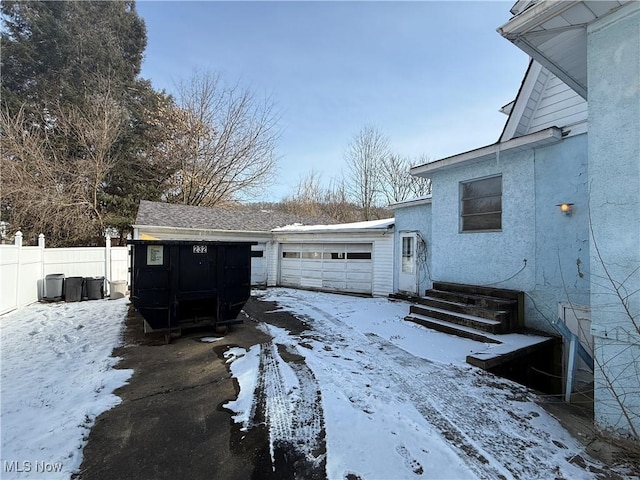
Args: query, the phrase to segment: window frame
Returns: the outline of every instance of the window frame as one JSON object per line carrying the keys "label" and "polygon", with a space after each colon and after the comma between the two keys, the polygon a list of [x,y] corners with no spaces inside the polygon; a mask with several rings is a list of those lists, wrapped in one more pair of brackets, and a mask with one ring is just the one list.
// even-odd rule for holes
{"label": "window frame", "polygon": [[[502,223],[503,205],[502,201],[503,191],[503,174],[492,175],[459,182],[459,233],[475,233],[498,232],[502,232]],[[470,197],[464,197],[465,186],[477,182],[495,178],[500,178],[500,193],[494,192],[487,194]],[[499,210],[495,210],[469,213],[463,213],[465,209],[465,201],[491,198],[494,197],[500,197],[500,206]],[[491,228],[473,229],[465,228],[465,218],[486,216],[499,214],[500,228]]]}

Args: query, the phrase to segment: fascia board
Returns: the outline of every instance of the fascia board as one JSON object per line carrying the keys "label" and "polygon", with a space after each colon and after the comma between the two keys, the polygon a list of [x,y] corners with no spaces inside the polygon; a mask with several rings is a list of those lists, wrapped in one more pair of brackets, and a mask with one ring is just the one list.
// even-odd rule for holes
{"label": "fascia board", "polygon": [[499,141],[504,142],[512,139],[522,118],[522,116],[526,108],[535,85],[542,69],[542,65],[536,61],[533,60],[529,69],[528,69],[523,82],[522,87],[518,93],[516,100]]}
{"label": "fascia board", "polygon": [[524,136],[515,138],[503,143],[497,143],[483,147],[457,155],[438,160],[411,168],[410,173],[415,176],[426,176],[426,174],[434,171],[457,166],[472,162],[484,160],[500,153],[507,153],[527,148],[533,148],[540,146],[558,142],[562,140],[562,130],[557,127],[550,127],[550,128]]}
{"label": "fascia board", "polygon": [[243,235],[241,234],[260,235],[266,237],[271,237],[271,231],[234,230],[211,229],[192,227],[194,228],[182,227],[159,226],[155,225],[143,225],[137,224],[132,226],[133,228],[142,229],[148,229],[168,231],[174,231],[185,232],[189,231],[196,232],[205,232],[211,234],[228,234]]}

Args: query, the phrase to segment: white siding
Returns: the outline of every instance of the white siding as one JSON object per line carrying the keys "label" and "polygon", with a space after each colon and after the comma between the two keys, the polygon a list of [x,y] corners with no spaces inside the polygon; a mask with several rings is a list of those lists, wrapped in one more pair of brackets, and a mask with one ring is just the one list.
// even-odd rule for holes
{"label": "white siding", "polygon": [[394,253],[394,238],[393,234],[389,234],[375,240],[373,247],[373,289],[372,294],[375,296],[386,296],[393,292],[393,275]]}
{"label": "white siding", "polygon": [[579,95],[554,75],[551,73],[544,91],[531,118],[529,128],[527,133],[532,133],[543,130],[552,126],[563,127],[586,121],[587,117],[587,102]]}
{"label": "white siding", "polygon": [[279,244],[276,242],[271,241],[267,243],[266,253],[267,257],[267,286],[276,286],[278,282],[278,276],[280,255]]}

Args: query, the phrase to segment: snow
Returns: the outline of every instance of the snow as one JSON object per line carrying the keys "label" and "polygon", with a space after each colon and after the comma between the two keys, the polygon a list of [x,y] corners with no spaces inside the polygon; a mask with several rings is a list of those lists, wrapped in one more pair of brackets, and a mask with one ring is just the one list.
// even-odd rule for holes
{"label": "snow", "polygon": [[120,345],[127,311],[128,298],[116,300],[99,300],[74,303],[36,304],[0,317],[1,375],[1,428],[2,448],[0,456],[1,474],[2,479],[25,479],[29,478],[68,479],[82,464],[82,452],[90,429],[98,415],[120,403],[120,399],[111,392],[125,384],[132,374],[133,370],[113,369],[120,359],[111,356],[114,347]]}
{"label": "snow", "polygon": [[389,219],[385,219],[361,222],[337,224],[331,225],[305,225],[298,223],[282,227],[278,227],[272,230],[272,232],[310,232],[333,231],[348,231],[374,229],[386,229],[394,225],[395,219],[390,217]]}
{"label": "snow", "polygon": [[[524,387],[465,364],[466,355],[509,347],[510,341],[499,347],[435,332],[403,320],[410,304],[381,298],[366,298],[287,289],[269,289],[253,293],[277,304],[278,309],[291,312],[305,321],[309,329],[297,335],[266,321],[258,324],[273,340],[246,349],[232,346],[223,355],[239,386],[239,396],[224,405],[245,432],[261,422],[267,424],[272,458],[283,445],[293,445],[313,467],[325,469],[328,478],[393,479],[482,478],[559,478],[588,479],[596,476],[590,469],[607,469],[587,456],[582,446],[536,403],[536,395]],[[133,371],[114,369],[120,359],[112,357],[113,348],[121,344],[128,298],[71,303],[36,304],[0,318],[1,335],[2,415],[1,478],[27,478],[68,479],[80,467],[88,433],[98,415],[121,402],[113,391],[127,382]],[[262,397],[264,418],[257,418],[258,400]],[[219,341],[219,337],[202,337],[205,342]]]}
{"label": "snow", "polygon": [[[589,467],[604,468],[588,456],[581,445],[535,402],[535,395],[526,388],[465,364],[465,355],[488,348],[484,344],[440,333],[403,321],[409,304],[381,298],[364,298],[288,289],[270,289],[254,293],[303,319],[309,329],[298,336],[268,323],[259,324],[273,338],[272,345],[252,346],[252,362],[243,368],[232,362],[232,375],[243,378],[240,394],[244,406],[228,404],[247,429],[251,427],[251,413],[262,387],[271,385],[272,392],[264,395],[272,451],[285,437],[300,438],[295,425],[307,425],[309,418],[319,417],[325,433],[326,454],[317,455],[317,446],[311,442],[298,448],[310,462],[326,461],[326,475],[331,479],[352,476],[364,479],[391,478],[565,478],[580,479],[595,478],[592,472],[575,464],[575,458]],[[286,362],[279,353],[282,349],[303,357],[308,373],[301,376],[297,364]],[[320,413],[310,414],[311,403],[301,404],[305,392],[318,392]],[[256,365],[256,346],[260,349],[260,366]],[[305,412],[306,420],[297,419],[298,412]],[[247,405],[246,400],[252,397],[254,403]]]}

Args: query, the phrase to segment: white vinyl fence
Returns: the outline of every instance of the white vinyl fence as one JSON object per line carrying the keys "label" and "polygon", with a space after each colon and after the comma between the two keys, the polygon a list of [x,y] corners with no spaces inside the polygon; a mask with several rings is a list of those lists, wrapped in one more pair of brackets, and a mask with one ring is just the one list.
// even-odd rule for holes
{"label": "white vinyl fence", "polygon": [[44,235],[40,235],[37,246],[22,246],[22,232],[16,232],[14,245],[0,245],[0,315],[37,301],[46,296],[46,276],[50,274],[63,274],[67,277],[77,276],[86,277],[105,277],[105,294],[109,293],[109,281],[128,281],[129,256],[127,247],[111,247],[109,236],[105,240],[105,247],[46,248]]}

